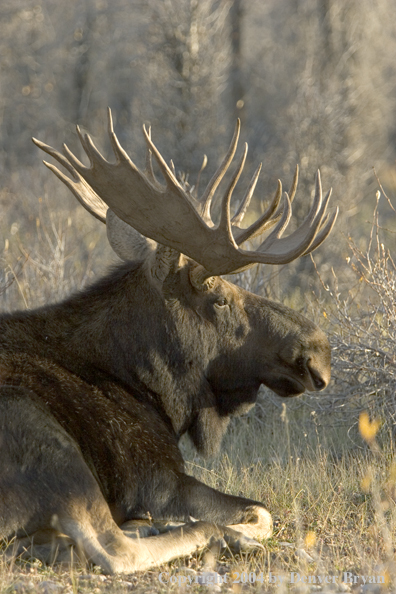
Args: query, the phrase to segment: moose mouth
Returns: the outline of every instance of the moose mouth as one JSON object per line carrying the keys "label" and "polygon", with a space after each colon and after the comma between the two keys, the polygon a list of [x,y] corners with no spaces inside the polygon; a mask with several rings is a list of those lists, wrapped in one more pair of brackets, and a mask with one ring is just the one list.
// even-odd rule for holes
{"label": "moose mouth", "polygon": [[273,391],[279,396],[284,397],[292,397],[297,396],[305,392],[307,388],[303,383],[296,379],[289,376],[283,375],[275,378],[267,379],[262,383]]}

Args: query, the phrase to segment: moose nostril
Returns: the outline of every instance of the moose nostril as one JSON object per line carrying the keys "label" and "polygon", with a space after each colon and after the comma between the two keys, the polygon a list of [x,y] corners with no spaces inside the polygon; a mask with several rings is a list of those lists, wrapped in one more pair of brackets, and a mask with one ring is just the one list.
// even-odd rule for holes
{"label": "moose nostril", "polygon": [[317,371],[313,365],[311,358],[306,358],[308,359],[304,362],[306,367],[305,367],[308,371],[316,391],[321,391],[326,387],[328,382],[323,377],[321,373]]}
{"label": "moose nostril", "polygon": [[323,390],[326,386],[327,385],[326,381],[321,378],[318,374],[311,369],[309,367],[309,371],[315,387],[317,391]]}
{"label": "moose nostril", "polygon": [[319,390],[321,390],[325,388],[326,384],[326,382],[320,378],[316,376],[313,376],[314,383],[316,388]]}

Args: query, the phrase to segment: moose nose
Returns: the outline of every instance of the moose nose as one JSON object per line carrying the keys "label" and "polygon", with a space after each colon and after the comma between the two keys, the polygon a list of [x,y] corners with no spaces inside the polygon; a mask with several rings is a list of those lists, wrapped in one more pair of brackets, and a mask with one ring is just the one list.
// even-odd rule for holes
{"label": "moose nose", "polygon": [[326,382],[322,379],[318,377],[312,375],[315,386],[318,391],[323,390],[326,386]]}
{"label": "moose nose", "polygon": [[311,369],[313,368],[309,365],[308,364],[308,369],[313,383],[316,391],[320,391],[324,389],[327,386],[328,382],[319,374],[317,370]]}

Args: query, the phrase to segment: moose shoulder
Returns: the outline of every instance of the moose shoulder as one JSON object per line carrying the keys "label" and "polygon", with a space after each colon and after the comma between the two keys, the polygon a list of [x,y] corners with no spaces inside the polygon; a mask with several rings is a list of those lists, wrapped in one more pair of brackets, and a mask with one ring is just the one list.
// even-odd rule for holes
{"label": "moose shoulder", "polygon": [[[140,172],[117,142],[109,111],[109,134],[116,161],[113,165],[103,158],[87,135],[78,134],[91,165],[85,168],[65,146],[64,155],[38,141],[34,142],[63,166],[69,175],[46,162],[47,166],[65,183],[89,212],[106,224],[110,245],[125,262],[103,279],[61,303],[0,317],[0,537],[36,541],[36,551],[47,554],[46,542],[64,534],[86,559],[101,566],[104,572],[134,572],[188,554],[216,539],[225,538],[231,547],[260,546],[251,538],[267,538],[271,533],[271,517],[262,504],[244,498],[223,494],[186,475],[177,441],[187,432],[200,454],[211,455],[218,451],[231,415],[239,415],[254,404],[261,383],[285,397],[323,389],[330,379],[330,348],[324,333],[299,313],[248,292],[222,279],[221,275],[237,272],[257,263],[281,264],[313,251],[329,235],[337,214],[325,215],[330,191],[323,200],[318,173],[314,203],[304,224],[286,238],[281,237],[291,216],[291,205],[297,185],[296,173],[289,196],[279,186],[269,209],[246,230],[240,226],[258,180],[258,168],[233,218],[230,214],[230,198],[244,166],[246,147],[223,197],[219,224],[212,223],[211,205],[216,190],[235,154],[239,132],[238,123],[228,152],[199,201],[187,185],[180,184],[145,131],[148,147],[145,172]],[[156,520],[186,523],[181,527],[137,541],[128,536],[128,522],[149,517]],[[274,226],[256,252],[241,248],[242,243]],[[151,160],[153,154],[166,182],[162,186],[154,176]]]}

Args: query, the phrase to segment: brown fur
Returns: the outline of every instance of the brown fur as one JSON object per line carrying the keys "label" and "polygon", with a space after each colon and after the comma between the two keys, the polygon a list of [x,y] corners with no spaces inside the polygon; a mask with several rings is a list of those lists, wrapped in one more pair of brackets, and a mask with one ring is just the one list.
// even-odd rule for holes
{"label": "brown fur", "polygon": [[[242,414],[254,404],[260,385],[264,383],[284,397],[325,387],[330,378],[330,349],[325,335],[313,324],[295,311],[247,292],[217,277],[208,291],[199,291],[190,283],[190,270],[196,264],[184,257],[160,285],[153,279],[145,262],[126,263],[89,288],[59,304],[0,317],[0,536],[4,538],[34,536],[49,530],[67,536],[87,558],[109,572],[133,572],[189,553],[224,535],[231,545],[251,547],[250,537],[265,538],[271,534],[271,518],[261,503],[217,492],[185,474],[177,441],[187,432],[202,455],[216,454],[231,416]],[[129,521],[149,516],[157,520],[187,522],[186,527],[138,541],[127,537],[118,526]],[[244,541],[240,534],[224,526],[234,526],[248,537]],[[202,521],[191,524],[191,517]]]}

